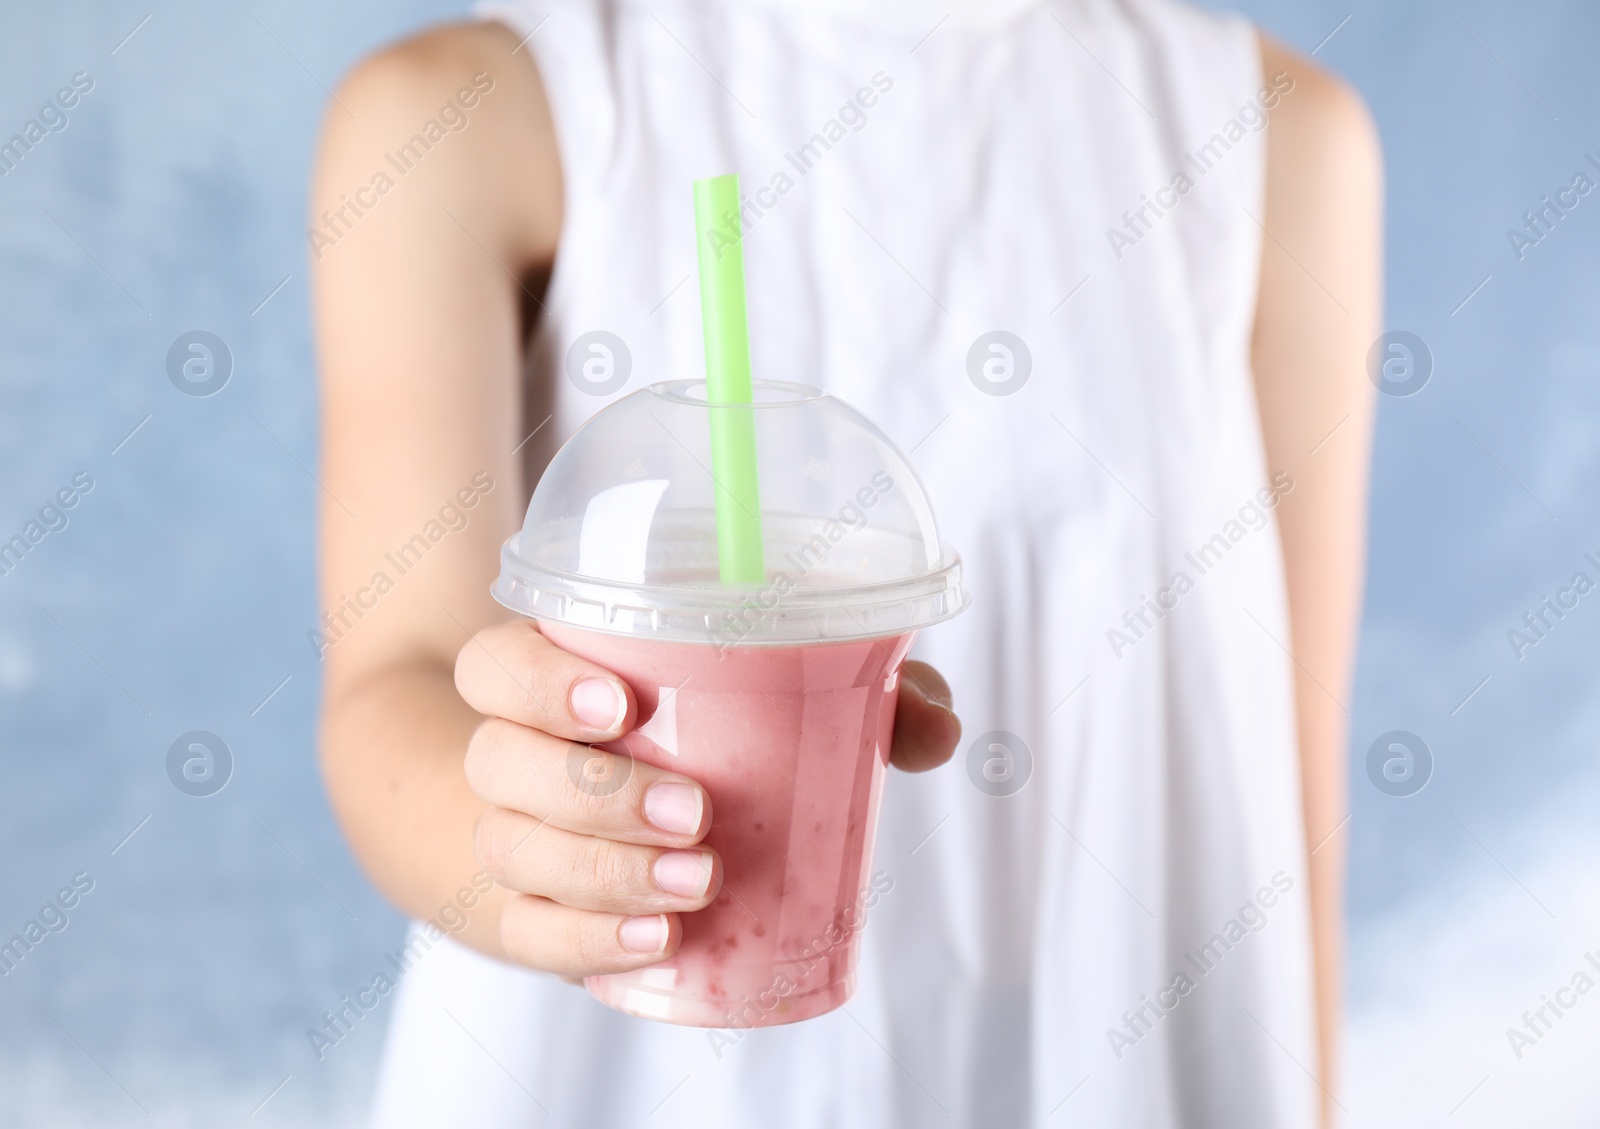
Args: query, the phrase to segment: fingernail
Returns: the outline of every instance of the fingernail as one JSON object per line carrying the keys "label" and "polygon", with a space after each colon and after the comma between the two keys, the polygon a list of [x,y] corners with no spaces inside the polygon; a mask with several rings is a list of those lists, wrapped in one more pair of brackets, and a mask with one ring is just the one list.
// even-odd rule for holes
{"label": "fingernail", "polygon": [[914,678],[908,677],[907,681],[919,697],[926,703],[949,715],[954,716],[952,702],[947,699],[947,695],[938,695],[922,682]]}
{"label": "fingernail", "polygon": [[704,851],[668,851],[659,856],[653,866],[653,875],[658,887],[666,893],[697,899],[707,891],[713,868],[711,853]]}
{"label": "fingernail", "polygon": [[699,827],[703,812],[703,798],[699,789],[691,785],[672,782],[662,782],[649,787],[644,796],[644,812],[647,820],[660,829],[676,834],[692,835]]}
{"label": "fingernail", "polygon": [[623,948],[631,953],[650,954],[664,952],[669,935],[669,926],[666,915],[650,915],[626,918],[618,927],[618,939]]}
{"label": "fingernail", "polygon": [[590,678],[578,682],[573,688],[570,695],[570,704],[573,714],[586,726],[600,732],[611,732],[621,725],[626,709],[626,698],[611,680],[600,678]]}

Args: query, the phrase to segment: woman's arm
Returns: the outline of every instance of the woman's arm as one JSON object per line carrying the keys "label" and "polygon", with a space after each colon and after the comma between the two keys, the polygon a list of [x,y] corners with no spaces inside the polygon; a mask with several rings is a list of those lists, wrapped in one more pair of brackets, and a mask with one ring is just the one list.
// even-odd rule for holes
{"label": "woman's arm", "polygon": [[[322,399],[321,585],[324,610],[335,617],[326,651],[321,760],[332,803],[357,856],[382,892],[413,918],[430,919],[481,869],[474,856],[474,824],[487,805],[474,796],[463,773],[463,753],[482,718],[465,704],[452,683],[457,653],[473,633],[506,617],[486,593],[502,539],[519,524],[523,484],[512,456],[520,414],[519,276],[552,262],[561,220],[561,181],[555,142],[537,74],[513,35],[497,24],[442,28],[375,55],[348,76],[329,107],[311,193],[312,274]],[[471,912],[461,941],[499,955],[499,918],[506,894],[497,888]],[[435,544],[428,539],[430,520],[445,533]]]}
{"label": "woman's arm", "polygon": [[1324,1124],[1334,1123],[1343,987],[1343,894],[1345,850],[1347,721],[1364,563],[1366,498],[1374,390],[1365,371],[1366,352],[1379,331],[1381,316],[1382,160],[1374,128],[1358,96],[1303,57],[1263,37],[1260,50],[1267,79],[1287,71],[1295,83],[1271,114],[1269,130],[1262,259],[1253,358],[1269,474],[1287,470],[1297,484],[1278,509],[1287,583],[1309,868]]}
{"label": "woman's arm", "polygon": [[[502,539],[519,525],[525,485],[519,481],[522,276],[547,270],[555,254],[562,214],[559,157],[544,93],[528,53],[504,27],[490,24],[441,28],[371,58],[342,85],[329,112],[312,192],[313,272],[323,409],[321,551],[327,643],[321,762],[333,805],[354,851],[379,888],[409,916],[434,919],[445,905],[470,906],[458,939],[486,953],[570,976],[626,970],[663,959],[678,943],[677,913],[702,908],[716,893],[715,853],[696,848],[715,815],[696,783],[640,764],[624,774],[628,785],[604,796],[583,793],[564,769],[573,742],[605,742],[627,728],[636,710],[626,688],[610,673],[555,648],[528,621],[511,619],[487,596]],[[926,664],[910,663],[902,681],[891,761],[905,770],[932,768],[948,760],[960,736],[944,681]],[[474,876],[486,872],[495,884],[480,901]]]}

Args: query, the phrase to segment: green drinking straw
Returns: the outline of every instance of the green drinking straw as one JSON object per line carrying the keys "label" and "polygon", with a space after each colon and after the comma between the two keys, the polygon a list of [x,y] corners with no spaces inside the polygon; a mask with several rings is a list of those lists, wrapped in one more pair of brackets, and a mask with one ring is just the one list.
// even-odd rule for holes
{"label": "green drinking straw", "polygon": [[731,174],[694,181],[694,197],[711,437],[712,472],[716,487],[716,519],[720,580],[725,586],[747,587],[766,582],[752,398],[738,178]]}

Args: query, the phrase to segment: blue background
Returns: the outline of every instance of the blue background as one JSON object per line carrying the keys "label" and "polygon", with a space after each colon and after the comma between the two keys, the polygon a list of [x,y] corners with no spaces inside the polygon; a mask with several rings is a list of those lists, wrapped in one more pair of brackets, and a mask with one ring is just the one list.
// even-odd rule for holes
{"label": "blue background", "polygon": [[[79,471],[96,485],[0,586],[0,937],[20,928],[54,890],[83,870],[96,882],[67,927],[0,982],[0,1122],[47,1125],[167,1124],[358,1124],[381,1040],[381,1011],[317,1064],[303,1032],[378,968],[403,926],[358,873],[331,820],[312,757],[318,669],[304,635],[314,622],[312,523],[316,429],[304,259],[303,191],[326,88],[366,50],[460,6],[419,1],[191,3],[5,5],[0,43],[0,138],[19,128],[72,73],[89,71],[96,86],[0,187],[0,538],[8,538]],[[1504,234],[1600,151],[1599,10],[1572,0],[1520,4],[1254,2],[1242,10],[1351,80],[1369,100],[1383,136],[1388,180],[1388,326],[1421,334],[1435,357],[1432,380],[1417,396],[1381,398],[1373,481],[1369,584],[1352,724],[1351,1014],[1346,1102],[1354,1125],[1571,1123],[1600,1114],[1592,1066],[1600,1035],[1600,1002],[1581,1005],[1524,1060],[1511,1055],[1504,1032],[1600,948],[1595,669],[1600,595],[1592,595],[1519,660],[1505,638],[1521,617],[1600,554],[1596,249],[1600,196],[1587,199],[1519,262]],[[203,801],[179,793],[164,772],[168,745],[195,728],[221,734],[236,759],[227,789]],[[236,360],[228,387],[209,399],[180,395],[166,375],[168,345],[196,327],[222,335]],[[1403,800],[1378,792],[1364,771],[1368,744],[1395,728],[1420,735],[1436,759],[1427,788]]]}

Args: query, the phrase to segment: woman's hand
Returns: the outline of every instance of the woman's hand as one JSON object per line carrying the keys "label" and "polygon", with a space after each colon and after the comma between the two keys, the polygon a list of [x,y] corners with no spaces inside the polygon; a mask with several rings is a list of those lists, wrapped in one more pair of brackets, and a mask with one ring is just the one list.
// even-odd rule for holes
{"label": "woman's hand", "polygon": [[[700,845],[714,817],[709,796],[696,781],[589,745],[614,740],[632,729],[637,717],[636,701],[622,679],[553,645],[527,620],[518,620],[483,629],[459,652],[455,683],[466,703],[486,717],[473,734],[466,757],[466,777],[474,792],[491,806],[477,822],[476,856],[489,875],[512,894],[500,917],[500,940],[506,955],[520,963],[567,977],[623,972],[652,964],[675,953],[682,937],[679,914],[708,906],[720,888],[722,865],[715,851]],[[934,768],[950,759],[961,734],[945,681],[926,663],[905,663],[890,763],[912,772]]]}

